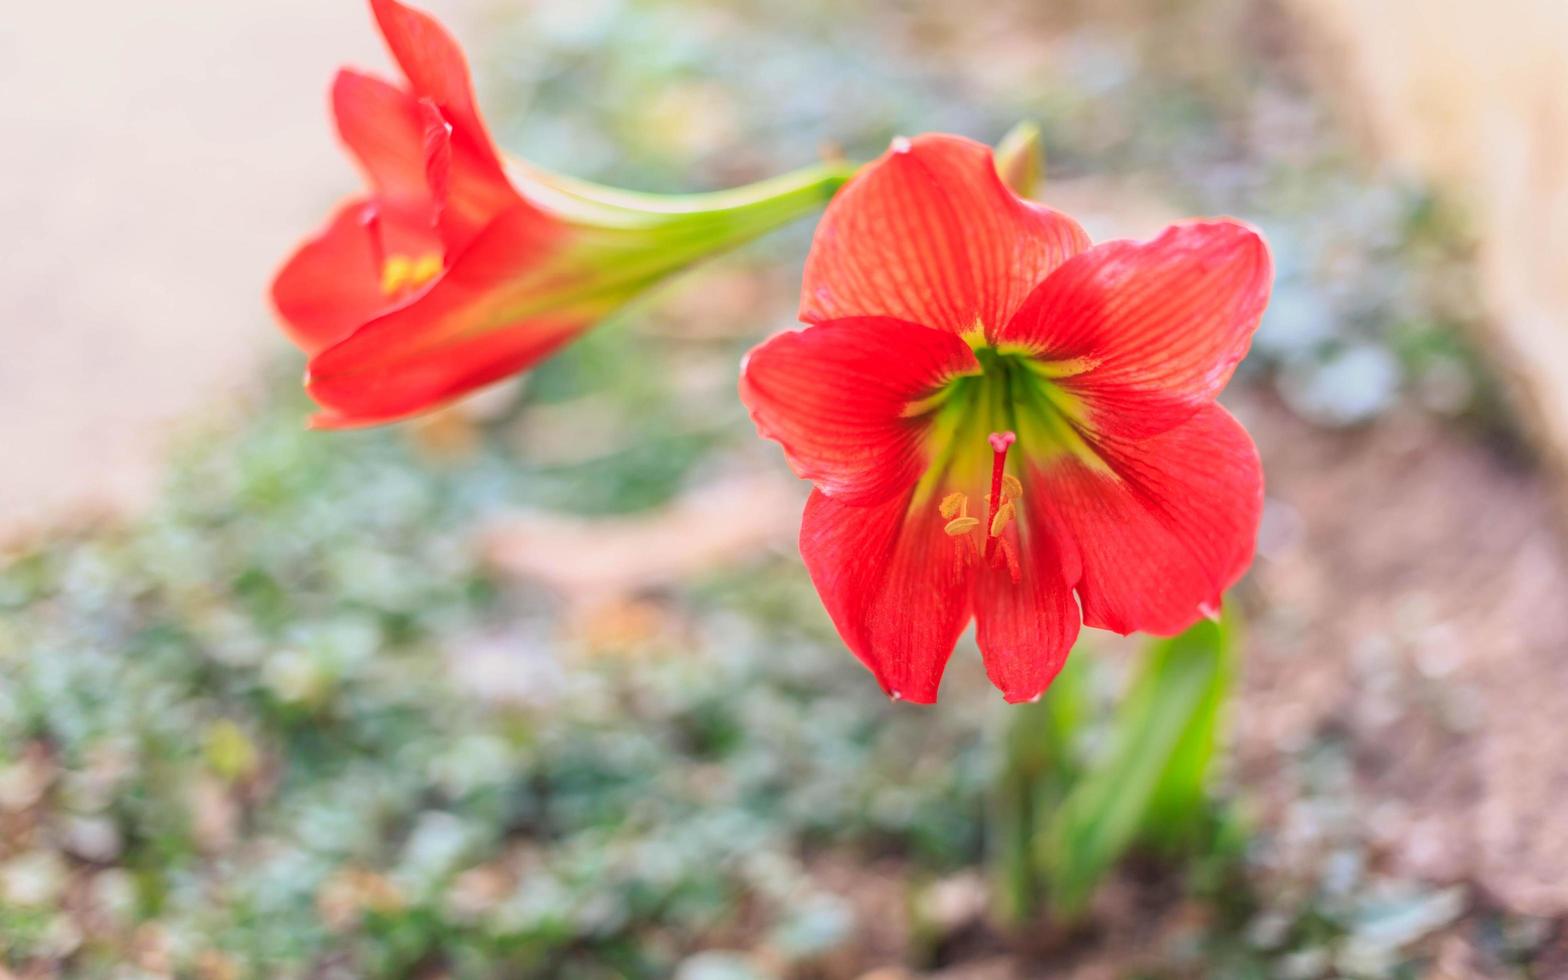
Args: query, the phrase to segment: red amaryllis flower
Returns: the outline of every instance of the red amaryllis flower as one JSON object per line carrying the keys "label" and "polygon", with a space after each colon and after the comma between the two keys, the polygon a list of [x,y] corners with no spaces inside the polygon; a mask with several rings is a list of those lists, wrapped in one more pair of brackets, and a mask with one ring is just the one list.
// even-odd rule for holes
{"label": "red amaryllis flower", "polygon": [[347,69],[338,74],[331,97],[340,136],[365,172],[370,192],[341,206],[323,231],[303,244],[278,273],[271,292],[290,337],[311,356],[306,387],[323,409],[313,424],[342,428],[390,421],[426,410],[535,363],[652,283],[704,256],[744,241],[819,207],[848,176],[845,167],[823,165],[733,191],[681,196],[633,194],[561,177],[501,158],[480,119],[462,50],[435,20],[394,0],[371,0],[375,18],[406,80],[399,86]]}
{"label": "red amaryllis flower", "polygon": [[1149,242],[1113,241],[1094,246],[1071,218],[1017,197],[1001,183],[988,148],[953,136],[901,140],[853,179],[831,203],[816,233],[806,268],[800,316],[810,327],[771,339],[753,351],[744,366],[740,392],[761,434],[781,442],[796,473],[814,482],[799,540],[808,571],[842,637],[893,697],[931,703],[956,640],[973,617],[989,676],[1010,702],[1036,698],[1058,673],[1082,623],[1121,632],[1175,633],[1218,608],[1222,594],[1250,564],[1262,500],[1262,471],[1250,436],[1214,400],[1244,355],[1267,302],[1272,276],[1267,246],[1251,228],[1226,220],[1179,223]]}

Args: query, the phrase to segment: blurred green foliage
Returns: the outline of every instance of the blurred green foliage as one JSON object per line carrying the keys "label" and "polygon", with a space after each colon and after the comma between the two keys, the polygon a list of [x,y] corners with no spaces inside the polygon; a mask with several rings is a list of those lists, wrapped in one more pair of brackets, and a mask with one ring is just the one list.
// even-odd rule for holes
{"label": "blurred green foliage", "polygon": [[[19,558],[0,577],[5,685],[0,691],[0,782],[19,786],[4,860],[6,951],[17,964],[63,946],[86,976],[117,963],[139,935],[188,968],[214,949],[261,975],[284,977],[339,961],[353,974],[396,976],[437,961],[468,975],[666,975],[686,946],[738,919],[744,895],[774,942],[802,957],[843,939],[844,910],[805,875],[806,844],[904,854],[937,872],[978,858],[983,714],[933,716],[893,710],[840,651],[810,590],[789,561],[693,588],[678,601],[704,639],[672,649],[654,642],[574,660],[538,595],[498,591],[468,545],[472,521],[530,481],[498,455],[450,472],[420,466],[396,432],[327,439],[299,430],[301,402],[288,398],[233,439],[207,445],[180,462],[167,500],[135,528],[62,541]],[[496,648],[519,690],[488,699],[464,661]]]}
{"label": "blurred green foliage", "polygon": [[[888,703],[837,641],[793,555],[720,570],[651,598],[677,627],[588,644],[544,593],[499,580],[481,563],[472,537],[487,518],[538,491],[536,466],[517,465],[504,440],[490,440],[464,462],[435,465],[397,430],[328,437],[304,431],[292,377],[278,378],[279,396],[232,433],[197,438],[175,466],[165,499],[138,523],[60,538],[14,556],[0,581],[0,963],[75,976],[474,976],[478,977],[849,976],[889,955],[927,964],[961,954],[948,937],[974,925],[951,906],[989,850],[1008,846],[989,808],[1013,714],[984,682],[973,649],[960,647],[937,710]],[[1302,957],[1407,962],[1404,947],[1456,916],[1463,896],[1394,883],[1367,870],[1351,819],[1339,856],[1305,879],[1284,877],[1266,838],[1242,858],[1233,835],[1214,836],[1186,891],[1216,909],[1211,930],[1164,951],[1175,977],[1203,963],[1217,976],[1260,976]],[[598,342],[545,371],[535,393],[569,390],[574,374],[617,375],[640,357],[636,344]],[[1114,663],[1079,650],[1064,680],[1088,720],[1117,698]],[[864,928],[887,916],[907,921],[904,947],[863,949]],[[663,416],[629,395],[622,420],[632,438],[651,437]],[[1303,764],[1324,769],[1322,808],[1343,798],[1331,746]],[[1114,725],[1086,724],[1091,758],[1118,753]],[[1176,641],[1140,669],[1147,676],[1190,668]],[[1039,741],[1041,768],[1084,757],[1050,754],[1065,732]],[[1064,849],[1103,870],[1108,849]],[[634,465],[607,456],[606,476]],[[551,405],[528,399],[520,416]]]}

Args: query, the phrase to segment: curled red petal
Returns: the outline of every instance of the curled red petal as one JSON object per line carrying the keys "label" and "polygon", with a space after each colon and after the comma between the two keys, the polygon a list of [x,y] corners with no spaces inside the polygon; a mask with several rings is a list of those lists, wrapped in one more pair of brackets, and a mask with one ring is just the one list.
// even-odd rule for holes
{"label": "curled red petal", "polygon": [[419,108],[415,116],[423,170],[436,184],[432,192],[440,207],[440,230],[449,254],[463,250],[500,212],[519,206],[522,200],[506,176],[505,167],[478,111],[466,58],[456,40],[432,16],[394,0],[371,0],[375,17],[393,55],[409,82],[410,96]]}
{"label": "curled red petal", "polygon": [[502,165],[478,112],[467,61],[459,44],[434,17],[395,0],[370,0],[379,27],[395,60],[408,80],[414,99],[429,100],[450,120],[465,142],[471,143],[477,157],[484,159],[498,172]]}
{"label": "curled red petal", "polygon": [[969,541],[946,536],[936,502],[915,503],[912,489],[875,505],[859,506],[843,503],[814,490],[808,500],[802,520],[800,547],[806,567],[841,637],[890,696],[918,703],[935,702],[946,663],[970,616],[969,589],[975,563],[960,551]]}
{"label": "curled red petal", "polygon": [[589,312],[541,300],[540,270],[563,245],[564,229],[522,206],[495,220],[421,296],[368,322],[345,339],[317,354],[310,363],[307,389],[324,410],[316,424],[335,427],[376,424],[417,414],[534,364],[577,334],[593,320]]}
{"label": "curled red petal", "polygon": [[1071,218],[1018,197],[1000,181],[990,147],[957,136],[930,135],[895,142],[894,148],[866,167],[833,199],[817,229],[805,270],[799,318],[811,324],[849,316],[890,316],[959,334],[981,327],[990,333],[1007,323],[1032,288],[1053,269],[1088,245],[1087,236]]}
{"label": "curled red petal", "polygon": [[742,367],[739,393],[761,435],[781,443],[797,475],[813,481],[821,491],[846,503],[873,503],[913,486],[927,462],[922,440],[930,425],[929,415],[911,415],[911,407],[934,394],[955,376],[979,370],[970,347],[954,335],[898,320],[866,317],[838,320],[810,329],[780,334],[752,350]]}
{"label": "curled red petal", "polygon": [[1273,272],[1267,246],[1256,230],[1233,220],[1178,223],[1148,242],[1116,241],[1099,244],[1067,261],[1041,284],[996,339],[999,344],[1024,346],[1046,361],[1061,362],[1071,374],[1058,383],[1084,400],[1092,429],[1130,438],[1147,437],[1177,426],[1215,398],[1243,359],[1269,299]]}
{"label": "curled red petal", "polygon": [[1180,425],[1152,438],[1134,442],[1105,436],[1094,443],[1103,466],[1093,466],[1074,456],[1062,456],[1031,472],[1029,506],[1044,523],[1042,532],[1072,543],[1079,572],[1076,583],[1085,624],[1126,634],[1135,631],[1171,636],[1193,624],[1209,609],[1218,609],[1222,593],[1240,578],[1252,561],[1263,502],[1263,475],[1257,451],[1249,435],[1224,408],[1212,402]]}
{"label": "curled red petal", "polygon": [[450,254],[460,252],[502,212],[524,207],[533,208],[503,179],[499,179],[460,137],[448,118],[429,99],[419,102],[419,115],[422,125],[423,163],[425,176],[436,202],[435,218],[445,247]]}

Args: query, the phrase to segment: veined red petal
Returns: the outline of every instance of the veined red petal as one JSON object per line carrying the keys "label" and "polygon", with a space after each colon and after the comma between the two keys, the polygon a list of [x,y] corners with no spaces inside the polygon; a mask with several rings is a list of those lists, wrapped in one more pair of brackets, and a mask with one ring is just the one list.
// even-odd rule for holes
{"label": "veined red petal", "polygon": [[1030,472],[1030,507],[1044,523],[1043,532],[1072,542],[1082,572],[1076,583],[1085,624],[1126,634],[1135,631],[1172,636],[1198,620],[1202,607],[1218,608],[1223,591],[1235,583],[1251,563],[1263,500],[1263,475],[1257,451],[1249,435],[1223,407],[1212,402],[1180,425],[1152,438],[1134,442],[1105,436],[1094,441],[1104,468],[1097,468],[1069,454]]}
{"label": "veined red petal", "polygon": [[800,548],[806,567],[841,637],[890,696],[918,703],[935,702],[944,668],[970,616],[969,589],[975,561],[965,561],[960,551],[970,540],[946,536],[936,502],[912,506],[913,489],[875,505],[859,506],[843,503],[813,489],[802,518]]}
{"label": "veined red petal", "polygon": [[1062,668],[1080,630],[1080,611],[1071,587],[1079,575],[1073,543],[1035,515],[1040,512],[1036,480],[1029,480],[1017,505],[1022,508],[1019,518],[1010,523],[1003,536],[1017,563],[984,564],[975,576],[973,596],[977,643],[984,658],[988,676],[1009,702],[1026,702],[1041,696]]}
{"label": "veined red petal", "polygon": [[1148,242],[1118,241],[1102,243],[1067,261],[1038,286],[996,339],[999,345],[1025,346],[1043,360],[1062,363],[1072,374],[1056,382],[1085,401],[1090,428],[1128,438],[1141,438],[1171,429],[1215,398],[1246,353],[1271,293],[1272,267],[1266,244],[1252,228],[1232,220],[1179,223]]}
{"label": "veined red petal", "polygon": [[911,406],[933,395],[955,376],[978,371],[978,363],[969,347],[955,335],[894,319],[866,317],[837,320],[810,329],[779,334],[750,352],[741,370],[740,395],[761,434],[782,444],[796,474],[815,483],[818,489],[844,503],[869,504],[912,487],[927,463],[921,441],[930,424],[930,414],[911,415]]}
{"label": "veined red petal", "polygon": [[811,324],[851,316],[889,316],[960,334],[981,327],[989,334],[1008,322],[1034,286],[1068,258],[1088,246],[1087,236],[1071,218],[1018,197],[1000,181],[989,146],[944,134],[899,141],[882,157],[865,167],[832,201],[817,229],[805,270],[799,318]]}
{"label": "veined red petal", "polygon": [[362,166],[370,183],[380,198],[430,207],[432,196],[427,182],[424,137],[425,125],[416,99],[401,88],[371,76],[345,69],[336,76],[332,90],[332,104],[340,137]]}
{"label": "veined red petal", "polygon": [[326,428],[376,424],[416,414],[532,365],[584,329],[592,318],[581,311],[538,307],[539,269],[563,244],[565,229],[524,206],[498,217],[421,296],[365,324],[347,338],[316,355],[310,363],[307,389],[325,410],[315,423]]}

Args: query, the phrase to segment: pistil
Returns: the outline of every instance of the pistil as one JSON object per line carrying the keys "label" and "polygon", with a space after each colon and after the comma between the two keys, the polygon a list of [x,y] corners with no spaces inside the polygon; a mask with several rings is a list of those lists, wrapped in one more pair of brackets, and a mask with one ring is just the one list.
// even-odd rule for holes
{"label": "pistil", "polygon": [[993,432],[987,437],[993,452],[992,470],[988,506],[987,533],[984,556],[988,560],[993,558],[1002,531],[1013,517],[1014,509],[1011,499],[1003,505],[1004,471],[1007,452],[1016,440],[1015,432],[1009,431]]}

